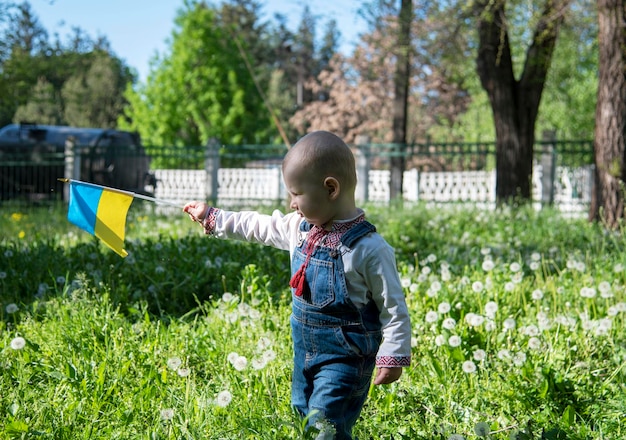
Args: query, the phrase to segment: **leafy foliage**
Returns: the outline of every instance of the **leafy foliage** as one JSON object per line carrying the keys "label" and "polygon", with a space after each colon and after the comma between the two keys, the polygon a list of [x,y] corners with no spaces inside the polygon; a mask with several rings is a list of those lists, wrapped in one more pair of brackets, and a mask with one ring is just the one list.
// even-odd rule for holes
{"label": "leafy foliage", "polygon": [[108,41],[103,38],[94,41],[79,28],[75,28],[67,44],[49,40],[47,31],[41,26],[29,3],[25,2],[18,6],[8,8],[7,14],[10,24],[0,38],[6,49],[0,56],[0,127],[12,122],[31,122],[43,124],[57,124],[90,127],[114,128],[122,107],[126,104],[123,95],[126,85],[135,80],[129,68],[111,52]]}
{"label": "leafy foliage", "polygon": [[[148,145],[203,145],[213,137],[225,143],[238,144],[247,141],[257,141],[256,136],[270,125],[270,119],[240,52],[235,39],[239,39],[238,29],[221,22],[218,11],[200,3],[195,3],[181,11],[176,20],[177,30],[172,34],[171,55],[162,59],[158,67],[149,77],[146,85],[127,93],[130,104],[126,111],[129,127],[139,132]],[[238,41],[244,48],[249,42]]]}
{"label": "leafy foliage", "polygon": [[[288,254],[268,248],[205,237],[184,215],[166,216],[137,207],[130,212],[127,247],[132,255],[123,260],[66,222],[63,209],[4,210],[0,218],[0,410],[0,431],[4,437],[97,438],[314,438],[289,406],[290,364]],[[624,438],[626,340],[623,331],[626,315],[626,244],[621,236],[607,233],[581,219],[565,219],[552,212],[498,210],[493,212],[459,209],[415,207],[391,210],[372,206],[365,209],[384,237],[398,249],[399,268],[411,314],[414,346],[412,366],[391,386],[373,387],[354,434],[361,438],[457,440],[471,438],[544,440]]]}

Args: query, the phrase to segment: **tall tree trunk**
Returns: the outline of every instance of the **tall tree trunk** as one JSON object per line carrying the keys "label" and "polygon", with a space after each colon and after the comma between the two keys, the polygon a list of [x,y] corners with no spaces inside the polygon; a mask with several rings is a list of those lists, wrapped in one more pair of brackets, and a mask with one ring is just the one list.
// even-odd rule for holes
{"label": "tall tree trunk", "polygon": [[506,0],[479,0],[476,4],[478,15],[479,46],[477,60],[477,70],[483,87],[487,92],[493,112],[496,132],[496,200],[498,205],[530,200],[532,195],[532,184],[534,130],[540,102],[559,28],[563,20],[563,12],[569,5],[570,0],[546,0],[544,8],[535,28],[532,41],[526,53],[526,61],[520,79],[515,79],[505,13]]}
{"label": "tall tree trunk", "polygon": [[626,0],[598,0],[599,41],[599,74],[594,138],[595,176],[595,189],[590,210],[590,220],[601,220],[608,228],[616,228],[624,217],[624,184],[626,180],[625,151],[626,109]]}
{"label": "tall tree trunk", "polygon": [[397,155],[392,156],[391,160],[390,187],[390,196],[391,200],[401,199],[403,194],[403,173],[405,168],[404,147],[406,144],[406,135],[409,77],[410,73],[411,29],[411,25],[413,14],[413,9],[412,0],[402,0],[399,18],[398,50],[396,54],[397,61],[394,82],[393,125],[393,143],[402,146],[402,151]]}

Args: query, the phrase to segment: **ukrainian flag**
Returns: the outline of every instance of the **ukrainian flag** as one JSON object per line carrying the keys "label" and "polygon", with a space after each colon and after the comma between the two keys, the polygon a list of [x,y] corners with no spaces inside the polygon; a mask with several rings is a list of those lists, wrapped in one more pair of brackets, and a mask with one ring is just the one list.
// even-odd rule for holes
{"label": "ukrainian flag", "polygon": [[119,190],[79,181],[70,180],[69,206],[67,218],[70,222],[100,239],[110,248],[122,257],[126,257],[129,253],[124,249],[125,227],[127,212],[133,199],[134,193]]}

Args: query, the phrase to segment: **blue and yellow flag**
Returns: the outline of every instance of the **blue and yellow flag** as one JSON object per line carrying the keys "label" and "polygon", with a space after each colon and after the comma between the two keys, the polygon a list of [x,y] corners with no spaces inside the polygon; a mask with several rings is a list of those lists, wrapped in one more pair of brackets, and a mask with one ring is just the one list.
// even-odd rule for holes
{"label": "blue and yellow flag", "polygon": [[129,255],[124,248],[125,226],[127,213],[134,196],[133,192],[128,192],[70,179],[69,206],[67,218],[70,222],[102,240],[106,245],[122,257]]}

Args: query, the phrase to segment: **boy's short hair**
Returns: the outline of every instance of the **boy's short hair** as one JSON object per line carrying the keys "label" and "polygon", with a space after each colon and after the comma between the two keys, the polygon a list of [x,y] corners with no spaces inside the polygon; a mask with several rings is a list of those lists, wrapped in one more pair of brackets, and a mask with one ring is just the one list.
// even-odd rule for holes
{"label": "boy's short hair", "polygon": [[283,163],[283,167],[289,162],[293,160],[297,160],[299,165],[310,169],[314,175],[322,177],[334,177],[343,185],[349,188],[356,188],[356,168],[354,155],[345,142],[337,136],[327,131],[314,131],[302,137],[286,154]]}

